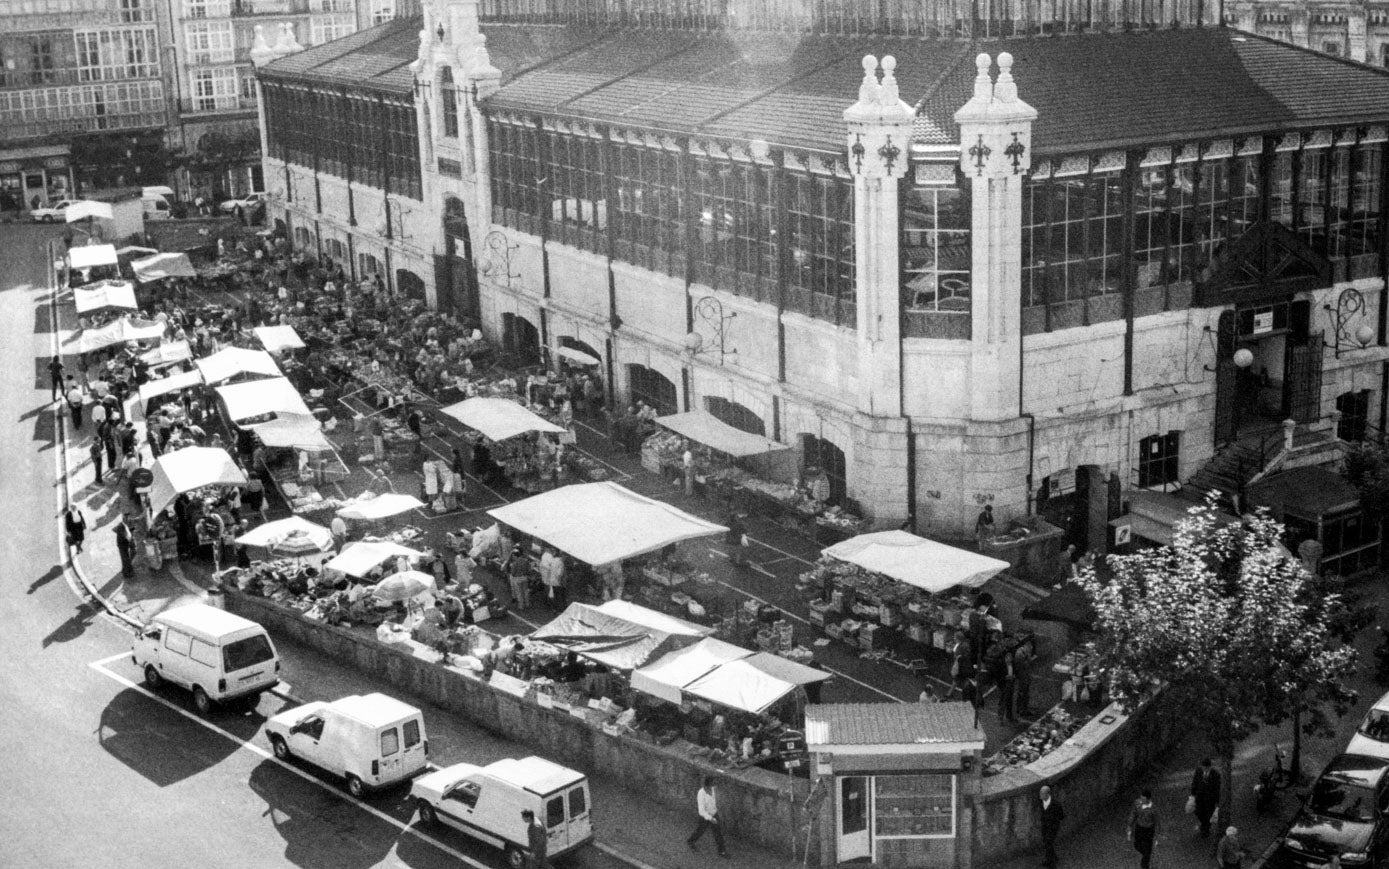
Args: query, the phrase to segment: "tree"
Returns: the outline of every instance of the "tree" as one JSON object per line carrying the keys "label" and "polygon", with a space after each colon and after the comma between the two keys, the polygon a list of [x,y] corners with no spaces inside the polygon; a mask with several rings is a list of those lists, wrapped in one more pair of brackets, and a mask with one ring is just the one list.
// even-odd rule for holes
{"label": "tree", "polygon": [[1337,594],[1324,595],[1300,562],[1279,546],[1282,527],[1264,512],[1227,525],[1218,521],[1213,499],[1177,525],[1172,545],[1106,560],[1112,576],[1103,580],[1090,568],[1078,580],[1095,606],[1099,656],[1113,696],[1129,710],[1163,692],[1165,707],[1174,710],[1189,729],[1199,731],[1222,762],[1221,817],[1230,818],[1232,758],[1237,745],[1262,727],[1294,719],[1294,723],[1324,724],[1327,704],[1342,714],[1356,695],[1344,685],[1356,668],[1356,651],[1337,635],[1336,620],[1343,606]]}

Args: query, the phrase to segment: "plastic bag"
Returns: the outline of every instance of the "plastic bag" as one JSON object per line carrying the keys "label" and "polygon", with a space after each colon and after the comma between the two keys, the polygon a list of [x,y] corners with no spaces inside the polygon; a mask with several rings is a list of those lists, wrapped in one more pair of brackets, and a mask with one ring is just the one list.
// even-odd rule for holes
{"label": "plastic bag", "polygon": [[1184,808],[1186,814],[1191,815],[1195,813],[1196,803],[1194,795],[1189,795]]}

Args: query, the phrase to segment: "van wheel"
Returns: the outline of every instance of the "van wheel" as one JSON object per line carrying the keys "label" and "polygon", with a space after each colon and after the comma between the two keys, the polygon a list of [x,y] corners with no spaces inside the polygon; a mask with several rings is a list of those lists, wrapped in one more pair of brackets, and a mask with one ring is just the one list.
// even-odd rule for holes
{"label": "van wheel", "polygon": [[348,775],[346,782],[347,790],[352,797],[361,799],[365,793],[365,787],[361,779],[354,775]]}
{"label": "van wheel", "polygon": [[205,716],[209,715],[212,711],[213,703],[210,698],[200,686],[194,688],[193,693],[193,697],[194,705],[199,714]]}
{"label": "van wheel", "polygon": [[271,735],[270,740],[273,753],[278,760],[286,761],[291,758],[291,753],[284,739],[278,735]]}
{"label": "van wheel", "polygon": [[428,825],[435,825],[438,821],[437,814],[433,806],[423,799],[417,801],[418,810],[421,822]]}
{"label": "van wheel", "polygon": [[521,849],[514,845],[507,845],[505,851],[505,857],[507,866],[511,869],[524,869],[526,862],[526,858],[524,853]]}
{"label": "van wheel", "polygon": [[144,670],[144,679],[147,686],[151,689],[159,689],[165,682],[153,664],[147,664]]}

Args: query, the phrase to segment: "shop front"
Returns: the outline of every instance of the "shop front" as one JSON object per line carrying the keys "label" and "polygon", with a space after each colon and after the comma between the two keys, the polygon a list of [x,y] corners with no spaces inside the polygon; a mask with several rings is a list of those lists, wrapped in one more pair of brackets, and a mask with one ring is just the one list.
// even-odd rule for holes
{"label": "shop front", "polygon": [[806,711],[806,742],[818,791],[827,795],[819,816],[829,847],[822,850],[821,866],[859,862],[884,867],[921,867],[937,869],[970,866],[969,842],[971,838],[969,800],[978,790],[985,735],[974,723],[975,712],[968,702],[921,704],[833,704],[809,706]]}
{"label": "shop front", "polygon": [[22,210],[32,207],[36,198],[41,206],[65,197],[74,189],[70,159],[70,148],[66,145],[43,145],[30,147],[0,149],[0,198],[0,211]]}

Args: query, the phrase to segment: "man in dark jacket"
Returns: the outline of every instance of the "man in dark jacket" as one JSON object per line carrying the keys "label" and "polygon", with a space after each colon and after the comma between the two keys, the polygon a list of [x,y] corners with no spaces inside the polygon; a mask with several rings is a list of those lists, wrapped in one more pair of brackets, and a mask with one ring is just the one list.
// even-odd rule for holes
{"label": "man in dark jacket", "polygon": [[1041,833],[1044,850],[1043,866],[1055,867],[1057,863],[1055,844],[1065,814],[1064,810],[1053,796],[1050,787],[1044,785],[1039,789]]}
{"label": "man in dark jacket", "polygon": [[522,816],[527,828],[528,851],[526,865],[527,869],[545,869],[547,865],[547,858],[548,840],[546,827],[538,822],[533,812],[528,809],[522,811]]}
{"label": "man in dark jacket", "polygon": [[1219,773],[1213,769],[1211,758],[1205,758],[1193,775],[1190,794],[1195,804],[1194,814],[1198,823],[1198,829],[1202,838],[1209,835],[1212,816],[1220,800],[1221,786],[1221,778]]}

